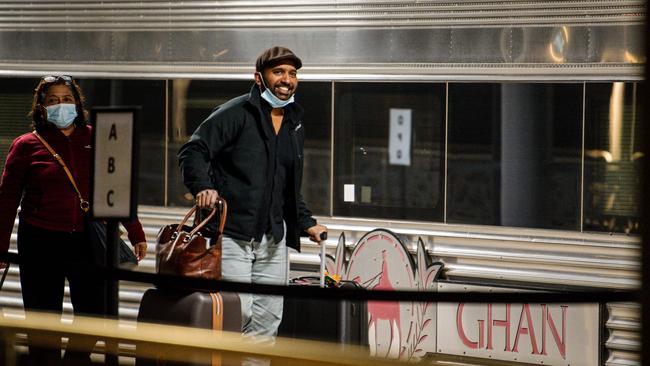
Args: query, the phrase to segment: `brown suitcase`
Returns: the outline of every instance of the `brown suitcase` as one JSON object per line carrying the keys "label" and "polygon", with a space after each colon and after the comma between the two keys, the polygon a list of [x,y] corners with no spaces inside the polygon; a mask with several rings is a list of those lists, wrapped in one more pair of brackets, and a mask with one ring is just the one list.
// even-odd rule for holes
{"label": "brown suitcase", "polygon": [[[144,322],[173,325],[177,325],[209,329],[241,332],[241,306],[239,296],[235,293],[214,293],[183,291],[175,291],[167,289],[148,289],[141,300],[138,316],[138,322]],[[189,352],[182,362],[167,361],[169,347],[142,343],[137,345],[136,356],[136,366],[188,366],[192,365],[213,366],[231,364],[236,364],[236,361],[223,359],[218,355],[214,356],[206,352]]]}

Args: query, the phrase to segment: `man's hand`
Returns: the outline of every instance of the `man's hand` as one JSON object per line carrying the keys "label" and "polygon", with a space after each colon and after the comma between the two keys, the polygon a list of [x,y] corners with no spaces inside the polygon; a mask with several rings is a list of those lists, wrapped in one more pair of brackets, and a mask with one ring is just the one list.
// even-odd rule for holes
{"label": "man's hand", "polygon": [[219,196],[217,191],[213,189],[207,189],[200,192],[196,194],[196,204],[199,208],[204,209],[213,208],[215,205]]}
{"label": "man's hand", "polygon": [[318,243],[322,242],[321,241],[320,236],[321,233],[327,233],[327,227],[326,227],[322,225],[316,225],[307,229],[306,231],[309,235],[311,241]]}
{"label": "man's hand", "polygon": [[134,245],[134,252],[136,257],[138,261],[142,260],[146,255],[147,249],[147,243],[144,241],[138,243]]}

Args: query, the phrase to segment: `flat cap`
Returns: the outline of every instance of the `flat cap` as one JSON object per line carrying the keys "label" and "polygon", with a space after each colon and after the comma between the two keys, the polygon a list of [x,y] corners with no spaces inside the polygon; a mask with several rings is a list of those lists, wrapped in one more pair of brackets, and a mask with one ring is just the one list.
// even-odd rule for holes
{"label": "flat cap", "polygon": [[261,71],[265,68],[271,66],[277,65],[282,61],[289,61],[299,70],[302,66],[302,61],[288,48],[279,46],[275,46],[266,50],[259,55],[256,61],[256,71]]}

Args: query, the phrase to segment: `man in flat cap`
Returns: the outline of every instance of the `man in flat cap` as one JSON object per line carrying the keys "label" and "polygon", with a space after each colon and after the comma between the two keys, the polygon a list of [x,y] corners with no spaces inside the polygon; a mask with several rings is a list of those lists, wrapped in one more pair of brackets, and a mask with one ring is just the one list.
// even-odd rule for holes
{"label": "man in flat cap", "polygon": [[[229,206],[222,244],[222,276],[224,280],[254,283],[287,284],[287,246],[300,250],[299,235],[309,236],[312,241],[319,242],[319,236],[328,229],[318,224],[305,204],[301,192],[305,130],[302,121],[303,109],[293,100],[298,84],[297,70],[303,65],[301,61],[290,49],[275,46],[261,53],[256,61],[255,82],[249,93],[235,98],[216,108],[200,125],[180,150],[178,156],[184,183],[195,196],[197,206],[204,208],[213,207],[218,197],[223,197]],[[283,299],[278,296],[265,296],[254,294],[240,294],[242,305],[242,329],[245,335],[275,336],[282,317]]]}

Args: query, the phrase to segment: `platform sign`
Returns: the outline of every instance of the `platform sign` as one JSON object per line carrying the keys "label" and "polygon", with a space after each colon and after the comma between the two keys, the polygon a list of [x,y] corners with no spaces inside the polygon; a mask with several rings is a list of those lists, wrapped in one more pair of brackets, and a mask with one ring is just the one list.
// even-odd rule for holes
{"label": "platform sign", "polygon": [[389,134],[389,164],[396,165],[411,166],[411,121],[412,109],[405,109],[391,108],[389,112],[390,129]]}
{"label": "platform sign", "polygon": [[[440,303],[438,307],[437,340],[437,352],[441,353],[530,364],[565,366],[586,366],[599,365],[600,343],[600,308],[599,304],[541,303],[466,303]],[[490,292],[525,291],[484,286],[476,286],[446,283],[438,283],[438,291],[463,291]]]}
{"label": "platform sign", "polygon": [[91,113],[93,126],[93,183],[91,187],[91,214],[93,218],[110,219],[134,219],[137,203],[136,191],[137,173],[137,122],[138,108],[94,108]]}

